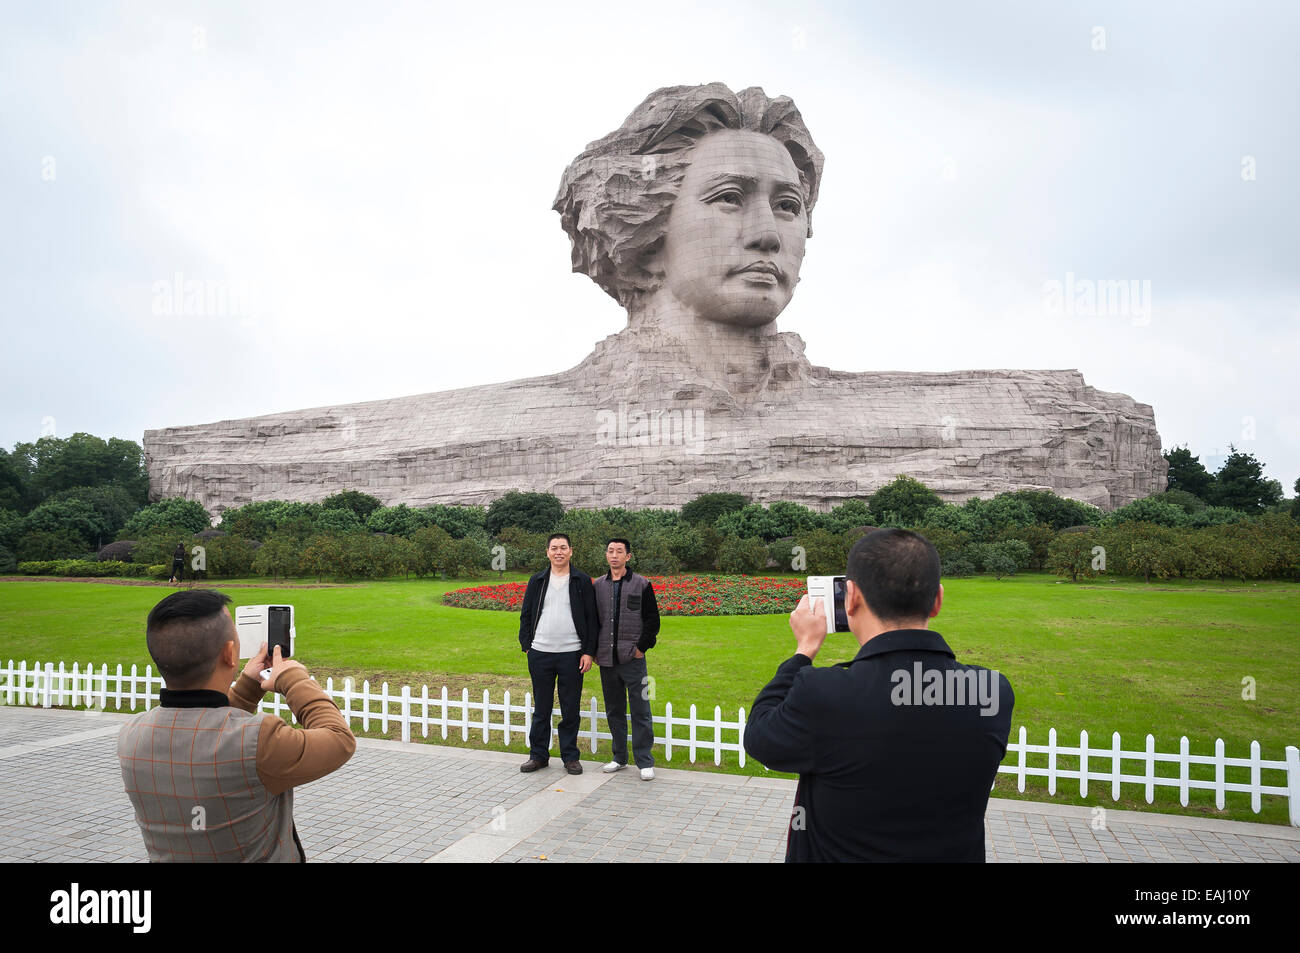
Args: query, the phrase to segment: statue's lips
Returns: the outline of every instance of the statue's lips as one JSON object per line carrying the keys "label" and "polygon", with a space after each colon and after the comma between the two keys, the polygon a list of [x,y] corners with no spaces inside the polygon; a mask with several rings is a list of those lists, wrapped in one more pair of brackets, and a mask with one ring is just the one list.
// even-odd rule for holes
{"label": "statue's lips", "polygon": [[745,279],[771,285],[776,284],[781,280],[781,273],[774,265],[766,264],[754,264],[733,272],[733,275],[739,276]]}

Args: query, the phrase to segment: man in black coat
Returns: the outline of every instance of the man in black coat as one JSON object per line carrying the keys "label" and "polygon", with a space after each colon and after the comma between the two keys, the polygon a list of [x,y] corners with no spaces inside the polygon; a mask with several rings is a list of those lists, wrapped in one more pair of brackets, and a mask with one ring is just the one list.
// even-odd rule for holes
{"label": "man in black coat", "polygon": [[826,638],[826,612],[805,595],[789,619],[798,647],[756,699],[743,737],[746,751],[770,769],[800,774],[787,842],[786,861],[984,861],[984,814],[996,771],[1006,751],[1015,696],[1007,679],[994,670],[959,664],[943,638],[926,625],[940,611],[943,593],[937,551],[923,536],[904,530],[886,529],[866,534],[849,552],[844,604],[849,626],[861,647],[852,661],[818,669],[811,664]]}
{"label": "man in black coat", "polygon": [[559,532],[549,537],[547,553],[551,566],[530,577],[521,608],[519,639],[523,651],[527,654],[535,705],[530,732],[530,759],[519,768],[524,772],[536,771],[549,763],[553,700],[558,686],[561,709],[559,736],[562,761],[569,774],[582,774],[577,743],[583,674],[591,668],[596,650],[598,628],[594,588],[590,576],[570,566],[572,550],[568,536]]}

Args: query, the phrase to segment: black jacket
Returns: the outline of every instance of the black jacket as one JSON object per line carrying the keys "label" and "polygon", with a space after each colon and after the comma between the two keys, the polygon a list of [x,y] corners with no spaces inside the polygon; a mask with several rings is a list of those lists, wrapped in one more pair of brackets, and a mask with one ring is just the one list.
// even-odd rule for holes
{"label": "black jacket", "polygon": [[852,661],[818,669],[800,653],[782,663],[773,679],[756,698],[744,735],[745,751],[769,768],[801,775],[787,842],[786,861],[984,861],[984,816],[991,787],[1006,749],[1015,697],[1006,677],[982,667],[961,665],[939,633],[918,628],[883,633],[867,642]]}
{"label": "black jacket", "polygon": [[[595,655],[599,627],[597,620],[595,594],[591,577],[570,565],[569,592],[573,621],[585,655]],[[524,652],[531,647],[536,627],[549,586],[551,571],[549,566],[529,578],[521,610],[519,640]]]}

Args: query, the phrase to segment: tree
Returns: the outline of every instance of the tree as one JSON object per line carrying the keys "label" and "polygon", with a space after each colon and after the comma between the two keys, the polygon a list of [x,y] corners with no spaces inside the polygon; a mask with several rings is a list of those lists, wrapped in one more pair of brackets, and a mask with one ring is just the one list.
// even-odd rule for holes
{"label": "tree", "polygon": [[428,525],[421,511],[410,507],[404,503],[394,506],[382,507],[371,513],[366,522],[366,528],[372,532],[378,532],[394,535],[410,536],[422,526]]}
{"label": "tree", "polygon": [[91,504],[75,499],[51,500],[41,504],[24,518],[24,529],[28,533],[66,534],[78,538],[82,544],[76,548],[83,550],[89,548],[98,549],[103,542],[109,541],[110,535],[107,531],[107,524]]}
{"label": "tree", "polygon": [[1106,516],[1104,521],[1106,525],[1113,526],[1128,523],[1148,523],[1168,527],[1177,527],[1186,525],[1189,517],[1182,507],[1161,499],[1161,493],[1136,500],[1115,510]]}
{"label": "tree", "polygon": [[1208,502],[1214,505],[1238,509],[1251,514],[1258,514],[1279,502],[1282,496],[1281,483],[1263,478],[1263,465],[1251,454],[1244,453],[1229,445],[1230,454],[1215,475]]}
{"label": "tree", "polygon": [[7,451],[0,449],[0,509],[7,509],[18,511],[26,509],[27,497],[23,470],[18,466],[15,460]]}
{"label": "tree", "polygon": [[1099,545],[1096,531],[1090,529],[1085,531],[1061,533],[1049,544],[1047,566],[1048,570],[1056,574],[1070,577],[1075,582],[1080,575],[1091,576],[1105,568],[1104,559],[1105,552],[1093,553]]}
{"label": "tree", "polygon": [[725,537],[752,538],[767,542],[793,534],[793,528],[783,527],[768,509],[761,504],[751,503],[738,510],[721,515],[714,525],[718,532]]}
{"label": "tree", "polygon": [[1206,503],[1200,498],[1187,491],[1179,489],[1172,489],[1151,498],[1160,500],[1178,506],[1190,515],[1206,510]]}
{"label": "tree", "polygon": [[[436,575],[444,565],[446,550],[452,540],[451,535],[439,525],[430,525],[419,528],[410,538],[416,547],[414,562],[411,567],[418,577]],[[507,546],[507,557],[511,551]]]}
{"label": "tree", "polygon": [[1096,525],[1101,521],[1102,514],[1099,508],[1090,504],[1058,495],[1049,490],[1031,490],[1027,489],[997,495],[994,500],[1014,500],[1024,503],[1032,510],[1033,520],[1017,525],[1045,524],[1055,531],[1067,526]]}
{"label": "tree", "polygon": [[768,555],[767,550],[762,540],[757,538],[743,538],[735,536],[728,536],[719,544],[718,569],[723,572],[752,575],[761,572],[766,566]]}
{"label": "tree", "polygon": [[1186,446],[1165,451],[1162,455],[1169,464],[1167,490],[1179,490],[1187,492],[1202,500],[1208,500],[1207,494],[1214,481],[1214,477],[1208,472],[1197,456],[1192,455]]}
{"label": "tree", "polygon": [[425,525],[439,526],[454,539],[461,539],[471,534],[485,529],[486,517],[486,509],[480,506],[465,506],[434,504],[421,509]]}
{"label": "tree", "polygon": [[909,476],[899,475],[895,480],[883,486],[870,496],[868,502],[870,510],[881,522],[902,526],[918,525],[927,510],[942,503],[940,497],[923,483]]}
{"label": "tree", "polygon": [[176,497],[162,500],[141,509],[128,520],[122,531],[124,538],[136,538],[158,528],[176,528],[192,534],[210,528],[210,518],[201,504],[196,501]]}
{"label": "tree", "polygon": [[869,506],[863,499],[850,499],[831,509],[825,520],[825,528],[833,532],[842,532],[862,526],[874,525],[874,518]]}
{"label": "tree", "polygon": [[105,485],[101,486],[80,486],[56,492],[47,498],[47,502],[74,499],[89,504],[95,511],[102,526],[102,538],[111,540],[141,507],[128,490],[118,485]]}
{"label": "tree", "polygon": [[683,506],[681,510],[681,517],[686,523],[695,524],[714,525],[720,516],[742,509],[749,502],[749,498],[739,493],[718,492],[702,494]]}
{"label": "tree", "polygon": [[336,535],[319,534],[310,538],[302,554],[301,564],[303,569],[316,576],[318,582],[323,581],[326,576],[337,577],[342,576],[342,547]]}
{"label": "tree", "polygon": [[554,494],[547,493],[511,491],[492,502],[488,508],[485,523],[486,532],[494,535],[507,526],[515,526],[534,532],[551,532],[564,515],[564,507]]}
{"label": "tree", "polygon": [[377,497],[354,490],[345,490],[325,498],[320,505],[323,511],[342,509],[352,511],[356,516],[360,524],[364,524],[372,512],[380,508],[383,504]]}
{"label": "tree", "polygon": [[118,438],[103,439],[80,431],[67,438],[42,437],[34,443],[17,443],[9,461],[23,485],[28,506],[35,506],[56,492],[78,486],[96,486],[117,485],[126,490],[140,506],[147,501],[148,478],[141,446],[135,442]]}
{"label": "tree", "polygon": [[300,560],[301,542],[297,537],[289,534],[272,533],[257,550],[252,566],[253,570],[260,575],[271,575],[277,581],[283,576],[291,575],[298,570]]}

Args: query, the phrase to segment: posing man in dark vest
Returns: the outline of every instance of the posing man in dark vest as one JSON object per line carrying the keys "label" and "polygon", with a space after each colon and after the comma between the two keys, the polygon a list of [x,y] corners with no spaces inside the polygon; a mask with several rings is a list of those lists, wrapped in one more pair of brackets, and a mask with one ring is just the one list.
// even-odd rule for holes
{"label": "posing man in dark vest", "polygon": [[533,691],[534,709],[530,734],[530,758],[519,768],[524,773],[536,771],[549,763],[553,701],[558,686],[561,709],[559,732],[561,756],[568,774],[582,774],[577,743],[583,674],[590,669],[595,651],[597,627],[594,590],[590,576],[571,566],[571,544],[567,535],[555,532],[548,540],[547,554],[551,565],[529,578],[521,610],[519,641],[527,656]]}
{"label": "posing man in dark vest", "polygon": [[653,587],[646,578],[626,569],[632,547],[627,539],[610,539],[605,554],[610,571],[594,581],[599,629],[596,657],[600,670],[606,716],[613,738],[613,760],[604,766],[605,773],[622,769],[627,764],[627,727],[626,704],[630,704],[633,726],[633,754],[643,780],[653,780],[653,724],[649,700],[646,653],[656,644],[660,623]]}
{"label": "posing man in dark vest", "polygon": [[[214,590],[198,589],[174,593],[157,604],[147,618],[147,648],[165,682],[159,706],[133,718],[118,733],[118,754],[124,784],[152,862],[299,862],[305,859],[293,821],[293,788],[329,774],[344,764],[354,752],[356,741],[339,709],[299,661],[266,656],[264,643],[258,657],[250,660],[231,687],[238,668],[239,645],[235,622],[226,608],[230,598]],[[256,712],[266,690],[282,693],[302,728],[296,729],[275,715]],[[263,681],[259,672],[269,667],[271,675]]]}

